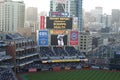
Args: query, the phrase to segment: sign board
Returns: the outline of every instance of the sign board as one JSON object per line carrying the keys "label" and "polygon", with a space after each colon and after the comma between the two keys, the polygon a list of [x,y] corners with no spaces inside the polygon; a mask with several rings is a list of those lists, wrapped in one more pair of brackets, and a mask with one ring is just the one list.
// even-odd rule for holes
{"label": "sign board", "polygon": [[66,17],[47,17],[46,20],[46,28],[49,29],[72,29],[72,18]]}
{"label": "sign board", "polygon": [[78,31],[71,31],[70,34],[70,45],[78,45]]}
{"label": "sign board", "polygon": [[77,17],[73,17],[73,30],[77,30],[78,28],[78,18]]}
{"label": "sign board", "polygon": [[69,15],[69,13],[67,12],[59,12],[55,11],[57,12],[50,12],[50,16],[59,17],[68,17]]}
{"label": "sign board", "polygon": [[40,30],[37,32],[37,36],[38,40],[37,38],[38,42],[38,46],[48,46],[48,31],[46,30]]}
{"label": "sign board", "polygon": [[66,0],[53,0],[54,3],[59,4],[65,4],[66,2]]}
{"label": "sign board", "polygon": [[41,30],[45,29],[45,16],[40,16],[40,30]]}
{"label": "sign board", "polygon": [[50,34],[68,34],[68,31],[66,30],[50,30]]}

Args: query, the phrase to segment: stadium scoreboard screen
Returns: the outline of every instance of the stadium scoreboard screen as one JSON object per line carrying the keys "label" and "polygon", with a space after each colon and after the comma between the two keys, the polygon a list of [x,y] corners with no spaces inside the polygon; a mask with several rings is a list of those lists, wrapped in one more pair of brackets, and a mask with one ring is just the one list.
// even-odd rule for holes
{"label": "stadium scoreboard screen", "polygon": [[49,29],[72,29],[72,18],[66,17],[47,17],[46,20],[46,28]]}
{"label": "stadium scoreboard screen", "polygon": [[[67,40],[68,36],[66,35],[64,35],[62,39],[57,38],[61,35],[57,34],[59,35],[51,35],[51,45],[60,46],[68,45],[67,44]],[[60,41],[61,42],[64,44],[60,45],[61,43],[59,43],[59,39]]]}

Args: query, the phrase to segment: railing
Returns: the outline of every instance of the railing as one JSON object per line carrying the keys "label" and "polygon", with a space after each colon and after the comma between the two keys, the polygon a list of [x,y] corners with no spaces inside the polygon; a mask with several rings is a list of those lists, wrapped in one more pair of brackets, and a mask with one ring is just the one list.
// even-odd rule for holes
{"label": "railing", "polygon": [[4,55],[6,56],[0,56],[0,61],[11,59],[12,59],[12,57],[8,55]]}
{"label": "railing", "polygon": [[30,57],[37,55],[39,54],[37,53],[30,53],[28,54],[24,54],[21,56],[17,55],[16,58],[17,59],[22,59]]}

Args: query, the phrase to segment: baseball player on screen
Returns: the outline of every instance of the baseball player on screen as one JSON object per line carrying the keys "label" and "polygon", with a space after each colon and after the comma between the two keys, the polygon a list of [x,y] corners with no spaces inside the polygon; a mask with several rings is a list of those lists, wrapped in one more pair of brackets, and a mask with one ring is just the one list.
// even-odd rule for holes
{"label": "baseball player on screen", "polygon": [[60,46],[64,46],[64,42],[63,39],[64,35],[63,34],[59,34],[57,37],[59,47]]}

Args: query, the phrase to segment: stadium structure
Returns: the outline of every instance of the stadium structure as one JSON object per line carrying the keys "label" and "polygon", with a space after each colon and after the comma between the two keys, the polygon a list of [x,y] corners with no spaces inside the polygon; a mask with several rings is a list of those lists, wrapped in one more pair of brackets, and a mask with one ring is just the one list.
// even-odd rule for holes
{"label": "stadium structure", "polygon": [[[50,21],[45,23],[55,22],[56,24],[60,23],[59,19],[61,22],[65,22],[67,26],[68,25],[70,26],[68,27],[64,26],[66,25],[60,25],[60,27],[56,27],[56,25],[54,25],[51,27],[46,27],[46,29],[37,31],[37,40],[38,42],[35,41],[30,38],[27,38],[17,33],[13,34],[5,34],[5,39],[2,39],[0,43],[0,49],[1,51],[0,56],[1,56],[0,60],[0,64],[1,74],[4,75],[10,75],[6,77],[0,76],[0,79],[7,80],[5,79],[9,78],[13,80],[16,80],[15,75],[13,72],[13,71],[18,74],[19,73],[33,72],[52,71],[71,70],[81,69],[85,68],[90,69],[111,69],[109,70],[113,69],[118,70],[119,65],[114,65],[117,63],[111,64],[113,61],[109,62],[111,63],[109,64],[106,62],[107,60],[101,58],[97,58],[89,59],[79,48],[79,32],[76,30],[72,30],[71,26],[69,24],[67,24],[67,21],[71,22],[71,19],[69,18],[63,17],[62,19],[57,17],[58,18],[50,18],[49,16],[48,21]],[[64,32],[64,38],[62,35],[62,39],[64,43],[64,45],[58,45],[58,34],[60,38],[61,33],[63,35]],[[119,52],[117,52],[117,56],[114,56],[114,58],[109,60],[118,59],[115,61],[119,64],[118,62],[119,58]],[[61,29],[53,29],[55,28],[63,28]],[[100,53],[103,51],[101,48]],[[105,49],[107,49],[107,47],[102,48]],[[49,25],[50,26],[53,24]]]}
{"label": "stadium structure", "polygon": [[[18,33],[4,34],[5,38],[0,40],[0,80],[16,80],[15,75],[13,72],[13,70],[16,74],[20,73],[35,72],[53,71],[70,70],[76,70],[85,68],[90,69],[103,69],[108,70],[108,69],[112,70],[113,69],[118,70],[119,65],[119,58],[116,58],[119,54],[112,59],[111,58],[108,60],[112,60],[110,62],[108,61],[104,58],[94,58],[92,59],[82,52],[80,46],[82,42],[80,42],[80,33],[82,32],[79,32],[78,28],[73,29],[74,24],[73,23],[73,17],[63,16],[47,17],[41,16],[45,18],[44,19],[42,23],[45,25],[40,25],[40,30],[37,31],[37,41],[32,40],[34,39],[24,37]],[[63,12],[65,8],[64,4],[60,5],[57,5],[57,7],[61,7],[59,6],[63,7],[58,9],[59,10],[63,10]],[[82,43],[86,45],[87,38],[85,35],[86,38],[83,38],[82,41],[86,41]],[[98,52],[101,53],[102,53],[103,49],[102,49]],[[86,47],[82,48],[85,49],[86,49]],[[89,49],[89,45],[87,48]],[[114,65],[117,63],[118,65]],[[103,48],[106,49],[107,47]],[[111,63],[115,62],[114,63],[114,64]]]}
{"label": "stadium structure", "polygon": [[[11,69],[16,73],[32,72],[47,71],[51,70],[56,71],[63,70],[80,69],[83,67],[88,67],[87,64],[88,60],[86,56],[81,52],[80,51],[78,47],[79,41],[78,43],[79,32],[76,30],[72,30],[72,18],[66,17],[47,17],[46,22],[46,28],[43,30],[38,30],[37,33],[37,42],[31,39],[32,38],[27,38],[23,36],[18,33],[12,33],[4,34],[5,38],[1,40],[1,44],[0,48],[2,52],[1,52],[0,56],[3,56],[0,59],[0,66],[3,67],[1,68],[6,67],[9,71],[5,70],[4,70],[2,74],[6,73],[10,71],[10,74],[11,75],[15,75],[11,72],[10,68]],[[58,40],[61,44],[62,41],[62,45],[58,45]],[[65,35],[63,36],[61,38],[61,35]],[[4,57],[5,55],[5,58],[2,58]],[[0,77],[1,79],[3,78],[1,77]],[[70,42],[69,40],[70,37]],[[4,78],[3,80],[5,80]]]}

